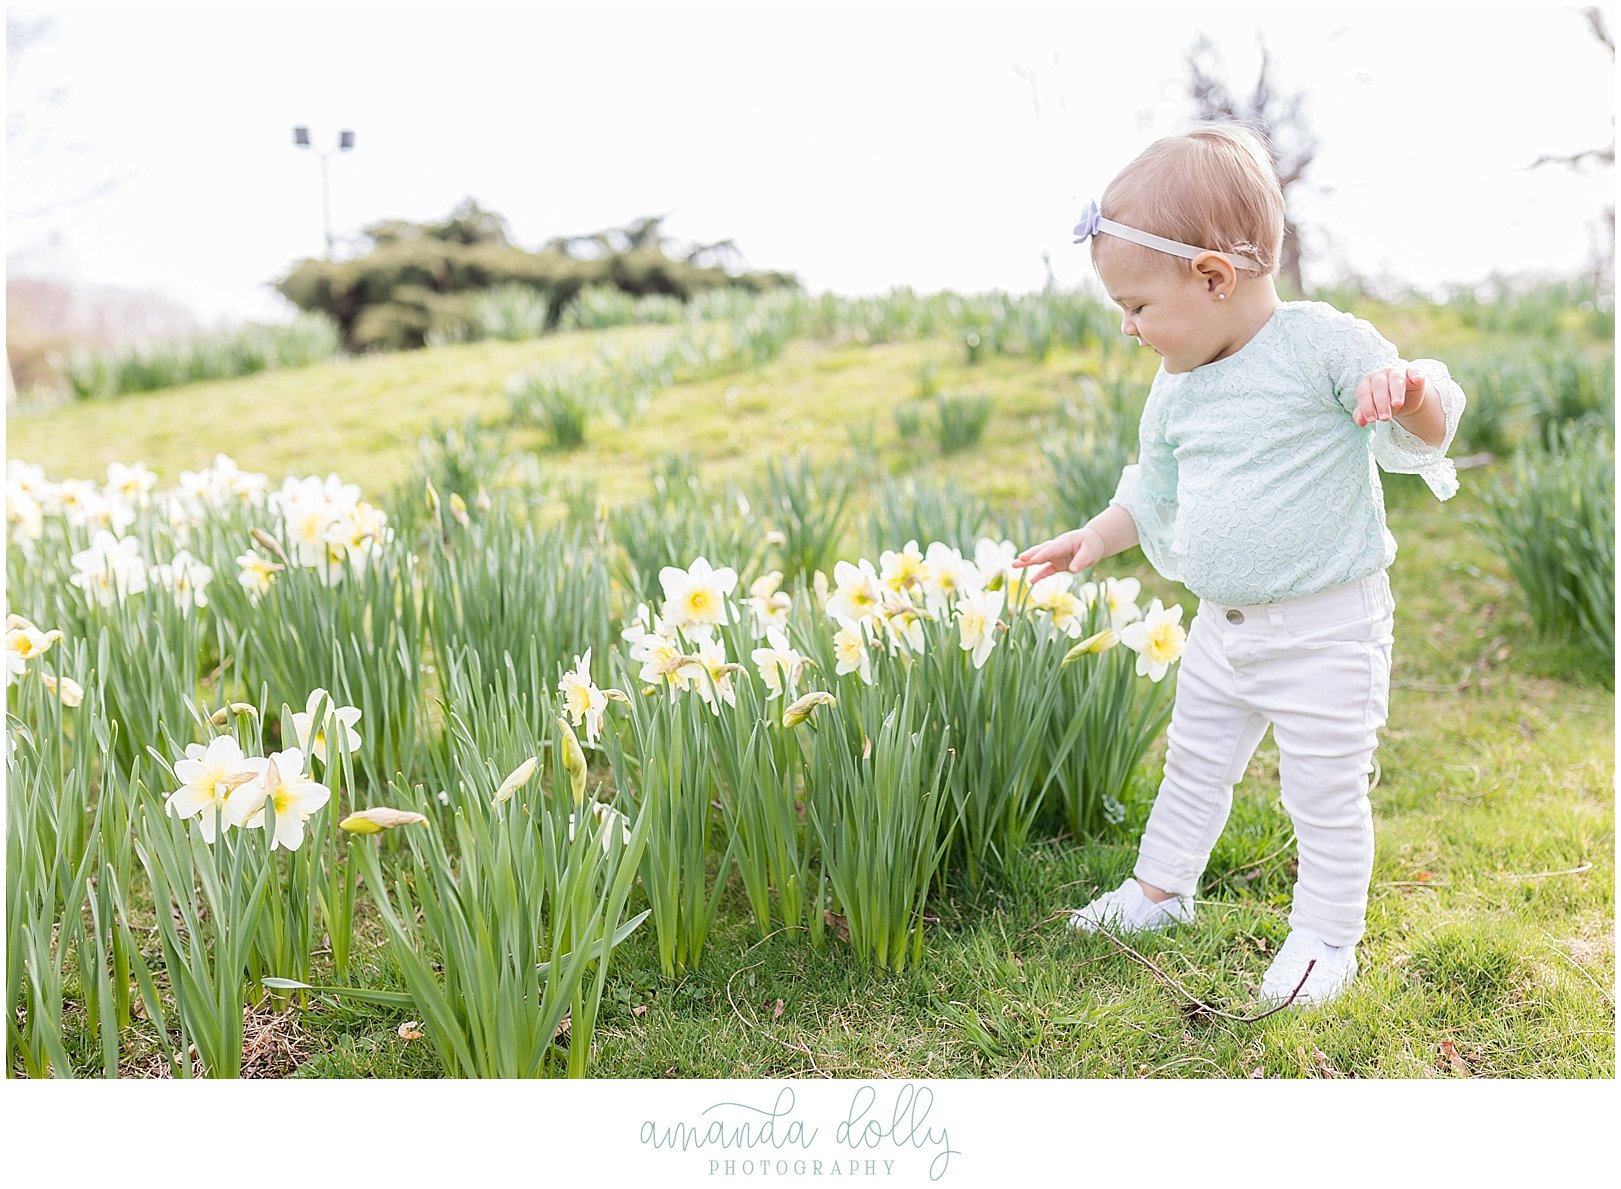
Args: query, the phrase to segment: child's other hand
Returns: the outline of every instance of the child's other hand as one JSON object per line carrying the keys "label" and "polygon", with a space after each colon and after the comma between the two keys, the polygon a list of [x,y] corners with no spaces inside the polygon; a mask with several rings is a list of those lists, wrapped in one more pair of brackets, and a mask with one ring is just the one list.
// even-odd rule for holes
{"label": "child's other hand", "polygon": [[1423,377],[1411,368],[1393,367],[1373,370],[1361,380],[1356,391],[1357,406],[1354,416],[1357,425],[1365,427],[1376,420],[1387,421],[1397,414],[1410,413],[1418,407],[1425,395],[1425,382]]}
{"label": "child's other hand", "polygon": [[1012,564],[1016,568],[1035,565],[1041,567],[1025,579],[1032,585],[1060,570],[1079,572],[1096,564],[1104,556],[1104,543],[1098,533],[1091,528],[1083,527],[1062,534],[1038,545],[1027,548],[1017,556]]}

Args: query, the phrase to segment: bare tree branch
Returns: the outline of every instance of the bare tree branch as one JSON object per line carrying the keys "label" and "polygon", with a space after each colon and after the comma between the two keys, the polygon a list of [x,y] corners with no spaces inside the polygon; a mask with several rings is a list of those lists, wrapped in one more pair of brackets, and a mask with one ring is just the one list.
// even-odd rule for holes
{"label": "bare tree branch", "polygon": [[[1260,71],[1247,101],[1238,100],[1222,77],[1219,50],[1206,34],[1200,32],[1184,58],[1188,73],[1188,95],[1196,103],[1201,120],[1217,122],[1240,121],[1258,127],[1268,139],[1274,168],[1287,203],[1290,188],[1301,180],[1318,151],[1318,142],[1311,132],[1303,110],[1305,92],[1285,96],[1275,82],[1274,60],[1262,39]],[[1298,230],[1291,216],[1286,215],[1280,272],[1299,294],[1304,292],[1301,276],[1301,252]]]}
{"label": "bare tree branch", "polygon": [[1607,49],[1613,61],[1615,54],[1615,48],[1614,41],[1605,24],[1603,12],[1599,7],[1589,7],[1583,10],[1583,15],[1587,20],[1594,35]]}
{"label": "bare tree branch", "polygon": [[132,172],[121,177],[105,180],[79,196],[29,210],[7,213],[7,222],[13,222],[43,217],[64,209],[82,205],[97,200],[138,176],[138,172]]}

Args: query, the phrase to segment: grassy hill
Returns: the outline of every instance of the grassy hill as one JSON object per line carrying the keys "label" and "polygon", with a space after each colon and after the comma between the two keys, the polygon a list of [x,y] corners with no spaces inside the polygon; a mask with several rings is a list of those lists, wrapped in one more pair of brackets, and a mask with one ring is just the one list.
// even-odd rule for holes
{"label": "grassy hill", "polygon": [[[1373,794],[1378,849],[1361,976],[1346,999],[1316,1013],[1285,1013],[1254,1026],[1189,1014],[1187,995],[1224,1004],[1248,1001],[1284,932],[1293,868],[1288,822],[1277,802],[1277,750],[1269,736],[1247,772],[1191,927],[1133,944],[1162,970],[1157,975],[1102,937],[1078,938],[1050,917],[1126,876],[1163,757],[1163,738],[1151,754],[1118,840],[1042,839],[982,891],[956,890],[940,903],[927,961],[903,976],[872,977],[778,937],[758,943],[742,911],[723,913],[704,968],[673,983],[660,979],[649,930],[625,943],[598,1028],[600,1076],[1300,1076],[1613,1076],[1613,700],[1603,669],[1577,646],[1537,643],[1506,567],[1472,528],[1495,465],[1465,470],[1459,495],[1443,505],[1414,476],[1385,477],[1391,527],[1401,546],[1391,577],[1398,603],[1390,713]],[[771,365],[657,392],[644,416],[623,427],[595,420],[583,449],[559,453],[532,427],[513,427],[507,449],[536,453],[543,477],[563,485],[594,484],[613,502],[647,496],[650,470],[672,450],[693,454],[706,480],[754,481],[766,460],[804,448],[825,464],[849,459],[853,430],[892,474],[924,468],[1005,511],[1042,516],[1051,477],[1039,446],[1083,381],[1104,368],[1096,351],[1057,350],[1044,362],[998,355],[968,367],[960,343],[946,339],[841,345],[797,339]],[[271,477],[336,472],[376,499],[412,474],[417,436],[434,424],[507,420],[506,376],[537,363],[577,358],[674,334],[670,327],[634,327],[520,343],[482,343],[328,363],[302,370],[68,407],[9,420],[8,456],[44,465],[50,477],[104,477],[107,461],[144,461],[167,484],[221,452]],[[289,1043],[303,1074],[413,1075],[426,1068],[385,1011],[310,1015]],[[921,367],[933,359],[941,390],[989,393],[995,407],[980,447],[942,458],[930,440],[902,440],[891,407],[914,396]],[[1479,348],[1487,336],[1425,309],[1392,311],[1384,332],[1415,355]],[[1136,550],[1104,568],[1143,579],[1145,594],[1194,606],[1191,594],[1153,574]],[[1147,383],[1156,360],[1117,353],[1109,366]]]}

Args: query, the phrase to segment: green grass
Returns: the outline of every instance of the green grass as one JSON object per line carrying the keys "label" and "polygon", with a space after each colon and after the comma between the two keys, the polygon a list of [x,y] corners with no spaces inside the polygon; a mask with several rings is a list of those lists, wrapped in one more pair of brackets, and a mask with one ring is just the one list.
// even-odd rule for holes
{"label": "green grass", "polygon": [[[1252,1025],[1196,1013],[1183,996],[1101,936],[1075,936],[1052,913],[1081,904],[1128,874],[1164,753],[1161,738],[1140,775],[1125,827],[1106,842],[1043,836],[977,890],[953,885],[935,899],[923,964],[901,975],[864,973],[841,946],[821,955],[781,933],[759,942],[734,878],[700,968],[674,980],[661,977],[653,931],[645,927],[616,952],[596,1036],[599,1077],[988,1076],[1460,1076],[1440,1046],[1449,1040],[1471,1075],[1522,1077],[1614,1077],[1614,741],[1609,666],[1575,644],[1537,643],[1506,566],[1467,525],[1493,468],[1462,471],[1460,495],[1441,505],[1415,476],[1383,476],[1399,556],[1391,575],[1398,603],[1393,684],[1374,793],[1377,850],[1359,978],[1341,999],[1320,1009],[1284,1011]],[[620,431],[597,426],[584,447],[563,457],[519,437],[561,479],[596,482],[613,502],[647,494],[649,467],[673,447],[695,454],[706,482],[759,480],[765,459],[805,447],[822,464],[845,458],[848,425],[869,423],[883,468],[902,473],[928,460],[938,474],[1010,514],[1043,506],[1048,473],[1037,444],[1095,357],[1057,351],[1045,364],[991,356],[974,368],[939,341],[830,348],[798,340],[771,366],[657,393],[645,418]],[[482,343],[358,360],[69,408],[10,421],[11,456],[43,464],[52,478],[103,475],[107,460],[144,460],[167,483],[222,451],[273,477],[332,470],[377,494],[410,473],[416,434],[433,422],[503,418],[505,376],[535,363],[671,332],[640,327],[514,344]],[[1269,736],[1253,760],[1207,874],[1196,921],[1131,943],[1192,995],[1231,1013],[1250,1014],[1263,970],[1285,935],[1293,868],[1289,821],[1277,804],[1277,751]],[[275,1072],[314,1076],[424,1076],[435,1068],[426,1041],[399,1038],[406,1015],[353,1004],[322,1004],[283,1025],[291,1055]],[[910,397],[927,358],[939,358],[938,385],[989,392],[996,405],[979,447],[949,458],[896,434],[891,406]],[[1479,341],[1435,314],[1408,311],[1387,334],[1415,355],[1445,353],[1415,331],[1434,326],[1443,345]],[[373,915],[363,916],[355,943],[360,978],[397,988]],[[1106,568],[1143,579],[1143,597],[1194,603],[1131,553]],[[847,519],[853,531],[867,520],[859,500]]]}

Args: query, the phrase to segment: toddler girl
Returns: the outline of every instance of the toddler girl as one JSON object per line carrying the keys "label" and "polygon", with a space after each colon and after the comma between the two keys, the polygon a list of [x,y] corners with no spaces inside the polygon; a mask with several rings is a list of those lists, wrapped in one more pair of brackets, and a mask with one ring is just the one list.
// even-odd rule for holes
{"label": "toddler girl", "polygon": [[1284,227],[1284,200],[1263,141],[1239,125],[1210,125],[1156,141],[1117,176],[1076,228],[1110,297],[1124,310],[1122,331],[1162,357],[1141,419],[1138,461],[1125,469],[1109,507],[1082,527],[1022,551],[1014,565],[1034,567],[1031,583],[1062,569],[1078,573],[1138,543],[1155,569],[1200,597],[1181,661],[1163,777],[1141,841],[1133,877],[1070,915],[1072,926],[1086,931],[1155,929],[1192,918],[1195,889],[1231,808],[1232,792],[1270,723],[1279,752],[1282,797],[1299,845],[1289,934],[1262,981],[1262,999],[1286,1000],[1314,962],[1295,1002],[1329,1000],[1354,977],[1372,867],[1373,833],[1368,786],[1378,729],[1386,722],[1394,606],[1386,571],[1395,557],[1377,469],[1419,474],[1442,501],[1458,489],[1447,453],[1466,399],[1442,363],[1405,360],[1369,323],[1317,301],[1280,301],[1274,285]]}

